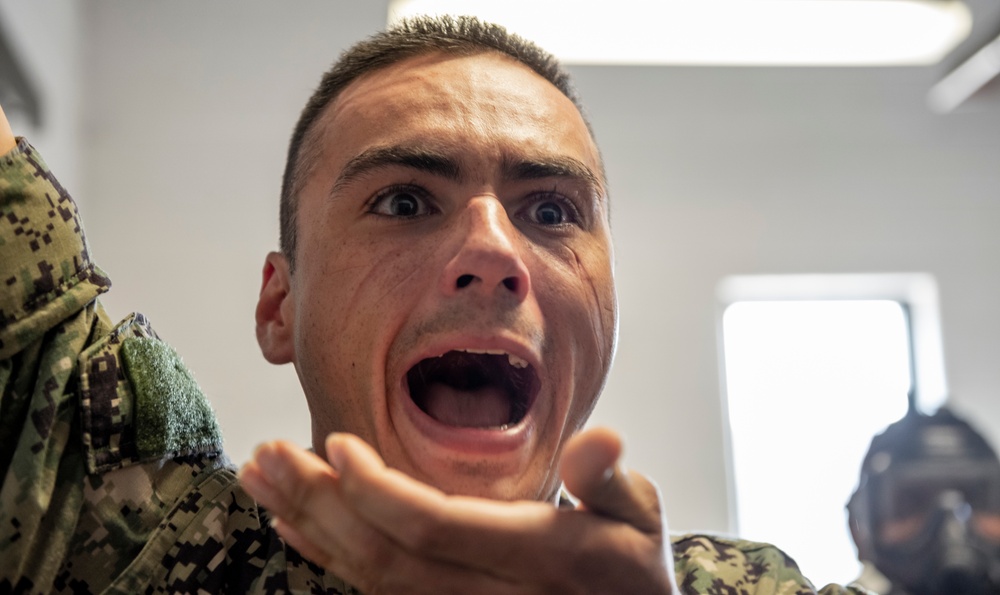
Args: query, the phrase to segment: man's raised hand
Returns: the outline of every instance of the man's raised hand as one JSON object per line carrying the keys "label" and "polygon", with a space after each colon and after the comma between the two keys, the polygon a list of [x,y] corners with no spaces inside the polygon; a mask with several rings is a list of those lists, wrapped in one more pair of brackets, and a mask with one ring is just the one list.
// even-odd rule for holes
{"label": "man's raised hand", "polygon": [[623,472],[617,465],[622,446],[616,434],[606,429],[592,429],[573,437],[566,446],[561,464],[565,485],[581,502],[576,509],[559,509],[547,502],[507,502],[448,495],[385,466],[378,454],[359,438],[345,434],[330,435],[326,445],[329,464],[313,454],[283,441],[264,444],[240,473],[245,489],[272,513],[277,532],[304,555],[367,593],[668,593],[675,592],[672,562],[659,496],[654,485],[639,474]]}

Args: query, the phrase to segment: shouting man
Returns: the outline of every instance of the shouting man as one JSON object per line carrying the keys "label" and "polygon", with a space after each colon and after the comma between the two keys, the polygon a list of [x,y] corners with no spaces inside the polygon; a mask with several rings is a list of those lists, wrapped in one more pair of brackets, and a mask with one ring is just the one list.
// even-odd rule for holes
{"label": "shouting man", "polygon": [[193,592],[542,593],[815,592],[789,559],[773,547],[700,535],[667,536],[659,492],[647,478],[619,468],[620,440],[610,429],[581,430],[603,387],[615,348],[617,322],[607,187],[600,153],[566,74],[548,53],[498,27],[467,18],[413,20],[354,46],[325,74],[292,135],[281,199],[281,250],[267,255],[256,316],[257,339],[268,362],[295,365],[312,417],[312,452],[279,441],[263,445],[238,476],[221,452],[219,431],[204,398],[177,357],[138,314],[113,327],[96,299],[111,283],[90,258],[74,204],[29,144],[3,129],[0,231],[4,293],[0,308],[0,381],[3,387],[0,471],[0,590],[96,592]]}

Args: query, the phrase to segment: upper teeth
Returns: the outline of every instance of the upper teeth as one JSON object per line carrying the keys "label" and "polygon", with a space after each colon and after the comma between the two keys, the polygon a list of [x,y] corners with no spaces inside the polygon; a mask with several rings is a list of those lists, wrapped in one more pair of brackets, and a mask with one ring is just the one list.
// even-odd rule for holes
{"label": "upper teeth", "polygon": [[524,368],[528,366],[528,362],[525,360],[515,355],[507,353],[503,350],[485,349],[477,349],[470,348],[462,350],[469,353],[483,354],[504,355],[508,355],[508,360],[510,365],[516,368]]}
{"label": "upper teeth", "polygon": [[512,354],[508,354],[508,358],[510,365],[516,368],[524,368],[528,366],[528,362],[527,361]]}

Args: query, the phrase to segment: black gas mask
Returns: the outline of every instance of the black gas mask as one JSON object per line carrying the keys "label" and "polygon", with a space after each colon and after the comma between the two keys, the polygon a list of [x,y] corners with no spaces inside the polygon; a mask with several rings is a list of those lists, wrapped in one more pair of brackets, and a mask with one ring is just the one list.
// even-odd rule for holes
{"label": "black gas mask", "polygon": [[910,413],[874,439],[864,462],[859,486],[848,505],[852,526],[861,557],[867,559],[897,587],[913,595],[1000,594],[1000,462],[985,440],[968,425],[944,408],[933,416]]}

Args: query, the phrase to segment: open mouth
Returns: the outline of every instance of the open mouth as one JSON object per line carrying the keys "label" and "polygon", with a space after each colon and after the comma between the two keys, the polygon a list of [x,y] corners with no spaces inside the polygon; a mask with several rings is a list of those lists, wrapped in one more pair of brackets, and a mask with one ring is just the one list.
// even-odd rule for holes
{"label": "open mouth", "polygon": [[504,352],[449,351],[440,356],[421,360],[407,372],[407,381],[411,398],[424,413],[441,423],[453,427],[486,428],[504,430],[521,422],[530,410],[538,390],[538,380],[534,368],[524,360]]}

